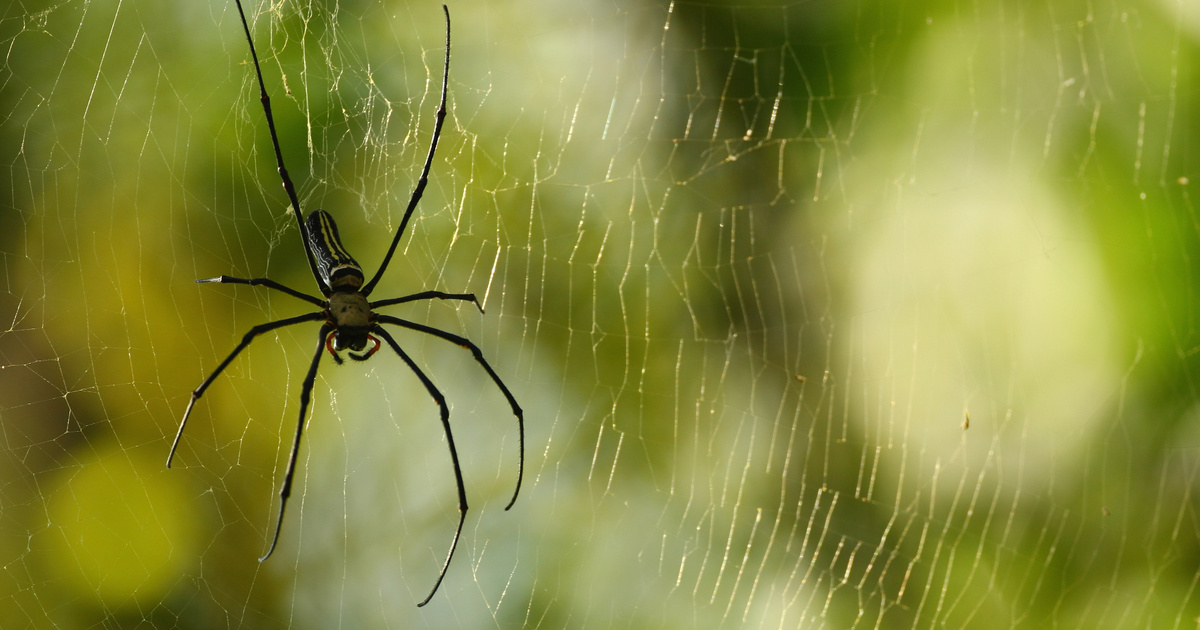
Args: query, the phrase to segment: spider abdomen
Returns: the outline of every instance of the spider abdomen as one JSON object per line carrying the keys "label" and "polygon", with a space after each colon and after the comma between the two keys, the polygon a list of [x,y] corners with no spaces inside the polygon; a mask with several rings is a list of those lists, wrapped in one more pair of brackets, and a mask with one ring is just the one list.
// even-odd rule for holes
{"label": "spider abdomen", "polygon": [[342,245],[336,224],[328,212],[318,209],[311,212],[305,222],[306,235],[314,255],[318,271],[326,285],[334,292],[350,290],[355,291],[363,284],[364,276],[360,266]]}

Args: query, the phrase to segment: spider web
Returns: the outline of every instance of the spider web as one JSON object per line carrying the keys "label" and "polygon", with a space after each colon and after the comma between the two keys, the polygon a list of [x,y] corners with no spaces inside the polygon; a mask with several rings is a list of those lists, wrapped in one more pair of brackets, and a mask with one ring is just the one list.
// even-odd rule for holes
{"label": "spider web", "polygon": [[[526,410],[526,480],[513,510],[503,511],[517,478],[517,426],[502,395],[468,352],[442,340],[398,329],[396,337],[447,397],[471,510],[447,577],[428,607],[415,608],[435,582],[458,517],[453,475],[434,401],[387,347],[366,364],[322,365],[279,548],[264,564],[306,367],[317,344],[315,323],[262,336],[231,365],[197,405],[171,471],[162,466],[189,394],[253,325],[309,311],[301,301],[259,288],[193,284],[195,278],[262,275],[309,292],[314,289],[276,171],[245,42],[232,2],[15,2],[0,14],[0,155],[5,181],[0,228],[0,614],[6,628],[660,627],[1194,627],[1200,608],[1197,278],[1200,229],[1190,187],[1195,168],[1194,94],[1200,11],[1190,2],[639,2],[454,4],[449,114],[426,194],[375,297],[431,290],[475,292],[485,309],[436,300],[386,310],[473,339]],[[383,256],[425,157],[438,99],[444,29],[438,3],[250,3],[247,7],[288,166],[305,210],[328,209],[368,274]]]}

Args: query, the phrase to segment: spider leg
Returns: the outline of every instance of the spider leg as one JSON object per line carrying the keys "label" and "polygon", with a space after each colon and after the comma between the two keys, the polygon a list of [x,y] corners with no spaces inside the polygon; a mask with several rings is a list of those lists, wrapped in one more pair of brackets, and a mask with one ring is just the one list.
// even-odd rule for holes
{"label": "spider leg", "polygon": [[284,513],[291,490],[299,448],[303,431],[305,418],[319,363],[324,350],[326,336],[333,328],[328,324],[324,324],[320,329],[316,351],[304,380],[300,396],[300,411],[295,435],[287,466],[284,480],[280,493],[280,506],[277,520],[271,544],[266,553],[258,561],[263,562],[271,556],[277,544],[281,529]]}
{"label": "spider leg", "polygon": [[[433,327],[386,315],[376,314],[376,322],[400,326],[435,336],[452,342],[471,351],[475,359],[486,371],[509,402],[513,412],[517,419],[519,431],[519,469],[515,492],[505,510],[510,509],[517,499],[523,478],[523,473],[525,442],[523,416],[523,411],[512,394],[493,369],[484,358],[481,349],[468,339]],[[375,330],[381,330],[379,326],[375,326]]]}
{"label": "spider leg", "polygon": [[447,6],[443,5],[446,22],[446,42],[440,104],[436,114],[435,127],[430,146],[422,172],[413,192],[401,222],[379,269],[371,280],[359,291],[365,296],[369,296],[382,276],[397,248],[400,239],[415,208],[422,196],[428,182],[428,177],[446,115],[447,86],[448,82],[448,69],[450,57],[450,19]]}
{"label": "spider leg", "polygon": [[484,312],[482,307],[476,298],[474,294],[452,294],[439,291],[426,291],[406,296],[382,300],[369,303],[372,310],[381,307],[416,301],[433,299],[452,300],[460,300],[472,302],[476,306],[480,313]]}
{"label": "spider leg", "polygon": [[240,284],[255,286],[264,286],[268,288],[280,291],[297,298],[313,304],[323,309],[327,306],[326,301],[293,289],[267,278],[257,278],[247,279],[231,277],[223,275],[218,277],[201,279],[197,279],[195,283],[217,283]]}
{"label": "spider leg", "polygon": [[417,376],[438,405],[442,424],[445,432],[454,470],[458,496],[460,518],[447,557],[435,584],[426,598],[418,604],[420,608],[431,600],[442,582],[447,571],[462,531],[468,508],[462,474],[449,421],[449,412],[444,397],[434,384],[386,331],[376,324],[372,329],[374,333],[383,338]]}
{"label": "spider leg", "polygon": [[295,187],[285,167],[270,104],[270,99],[266,90],[258,59],[244,11],[240,0],[236,0],[237,7],[248,43],[255,69],[260,90],[260,100],[265,113],[277,163],[277,167],[299,228],[310,270],[322,294],[327,296],[331,291],[318,272],[313,252],[310,247]]}
{"label": "spider leg", "polygon": [[239,353],[243,350],[259,335],[272,330],[296,324],[311,321],[317,321],[325,319],[324,313],[310,313],[302,315],[257,325],[245,334],[242,340],[238,345],[206,379],[193,392],[167,458],[166,467],[170,468],[172,460],[191,412],[195,404],[209,386],[223,371]]}

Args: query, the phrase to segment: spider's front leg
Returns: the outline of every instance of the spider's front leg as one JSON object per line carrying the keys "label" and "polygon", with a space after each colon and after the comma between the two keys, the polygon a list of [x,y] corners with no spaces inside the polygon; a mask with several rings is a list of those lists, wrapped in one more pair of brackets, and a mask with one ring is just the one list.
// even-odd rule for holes
{"label": "spider's front leg", "polygon": [[259,560],[261,563],[271,556],[278,542],[285,510],[291,491],[305,419],[321,356],[323,352],[323,340],[329,332],[330,326],[326,324],[320,328],[317,348],[303,383],[300,396],[300,406],[299,417],[283,483],[280,493],[280,506],[272,540],[269,548]]}
{"label": "spider's front leg", "polygon": [[444,579],[460,538],[468,508],[464,483],[460,464],[449,420],[449,410],[443,395],[427,376],[389,334],[382,328],[377,325],[373,327],[374,332],[384,338],[390,346],[419,379],[438,407],[441,421],[447,441],[455,478],[458,498],[459,520],[444,563],[438,577],[427,597],[418,604],[418,608],[426,605],[433,597]]}
{"label": "spider's front leg", "polygon": [[[517,420],[519,436],[519,465],[518,476],[514,493],[505,509],[509,509],[514,505],[520,490],[523,479],[525,444],[525,439],[523,411],[510,391],[484,357],[480,348],[468,339],[433,327],[386,315],[376,315],[375,320],[380,324],[387,324],[399,326],[434,336],[454,343],[470,351],[479,365],[484,369],[508,401]],[[376,332],[382,332],[381,328]]]}
{"label": "spider's front leg", "polygon": [[324,317],[324,313],[310,313],[307,314],[263,324],[254,327],[244,335],[243,339],[212,373],[194,390],[168,455],[166,467],[170,468],[175,453],[193,407],[211,384],[236,357],[243,350],[259,335],[275,329],[310,321],[317,321]]}

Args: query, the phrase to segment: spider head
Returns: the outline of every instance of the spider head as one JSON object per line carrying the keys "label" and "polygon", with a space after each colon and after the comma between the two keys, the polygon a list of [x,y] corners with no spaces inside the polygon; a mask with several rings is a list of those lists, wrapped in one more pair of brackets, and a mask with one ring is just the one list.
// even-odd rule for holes
{"label": "spider head", "polygon": [[336,351],[348,350],[354,352],[360,352],[367,347],[370,336],[366,328],[350,327],[342,327],[333,333],[333,346]]}
{"label": "spider head", "polygon": [[[350,358],[357,361],[364,361],[371,357],[380,347],[381,343],[377,338],[370,334],[366,328],[350,327],[344,327],[330,332],[326,340],[326,348],[339,365],[344,362],[338,352],[348,350]],[[367,347],[369,342],[372,347],[363,354],[359,354]]]}

